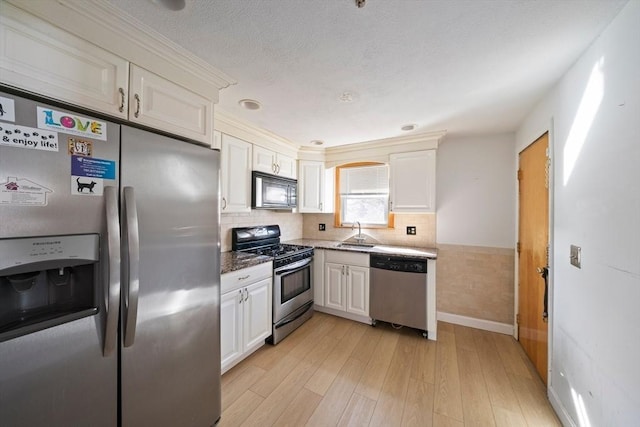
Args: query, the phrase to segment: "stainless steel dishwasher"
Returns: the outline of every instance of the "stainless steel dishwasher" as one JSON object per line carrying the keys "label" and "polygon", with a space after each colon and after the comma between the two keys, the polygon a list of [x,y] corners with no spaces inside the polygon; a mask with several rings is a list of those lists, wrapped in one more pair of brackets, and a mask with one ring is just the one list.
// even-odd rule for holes
{"label": "stainless steel dishwasher", "polygon": [[388,322],[393,324],[406,326],[422,330],[424,338],[428,338],[427,327],[427,260],[413,257],[370,254],[370,315],[374,327],[377,320]]}

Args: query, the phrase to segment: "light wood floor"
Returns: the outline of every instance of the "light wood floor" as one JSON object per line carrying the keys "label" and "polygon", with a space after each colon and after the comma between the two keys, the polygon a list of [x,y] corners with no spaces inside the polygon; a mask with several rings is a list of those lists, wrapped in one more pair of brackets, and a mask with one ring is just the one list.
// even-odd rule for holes
{"label": "light wood floor", "polygon": [[223,413],[219,426],[421,426],[560,426],[559,422],[545,395],[545,388],[519,345],[512,337],[440,322],[437,342],[425,340],[418,331],[405,328],[396,330],[381,322],[375,327],[316,312],[313,317],[277,346],[265,346],[222,376],[222,401]]}

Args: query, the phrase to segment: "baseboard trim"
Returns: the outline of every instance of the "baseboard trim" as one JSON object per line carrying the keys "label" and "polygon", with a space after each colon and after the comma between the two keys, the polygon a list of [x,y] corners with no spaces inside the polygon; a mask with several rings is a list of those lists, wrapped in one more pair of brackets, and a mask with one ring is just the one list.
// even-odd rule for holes
{"label": "baseboard trim", "polygon": [[437,311],[437,320],[459,325],[470,327],[513,336],[514,330],[513,325],[487,320],[474,318],[455,314]]}
{"label": "baseboard trim", "polygon": [[548,387],[548,398],[563,426],[577,427],[576,423],[573,420],[569,415],[565,407],[562,403],[552,387]]}

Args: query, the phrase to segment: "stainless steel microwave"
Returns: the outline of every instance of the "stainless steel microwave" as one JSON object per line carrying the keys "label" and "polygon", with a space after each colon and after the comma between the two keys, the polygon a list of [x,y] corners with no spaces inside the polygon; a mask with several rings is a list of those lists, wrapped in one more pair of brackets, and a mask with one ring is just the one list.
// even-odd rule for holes
{"label": "stainless steel microwave", "polygon": [[257,209],[284,209],[288,210],[296,208],[297,200],[297,181],[293,179],[285,178],[256,171],[252,171],[252,208]]}

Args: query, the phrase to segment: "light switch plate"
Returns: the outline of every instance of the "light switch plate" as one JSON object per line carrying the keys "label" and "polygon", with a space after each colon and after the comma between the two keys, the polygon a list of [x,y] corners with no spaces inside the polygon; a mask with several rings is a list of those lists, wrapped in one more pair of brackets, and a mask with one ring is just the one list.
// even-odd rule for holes
{"label": "light switch plate", "polygon": [[581,268],[581,247],[575,245],[571,245],[570,248],[570,264],[578,268]]}

